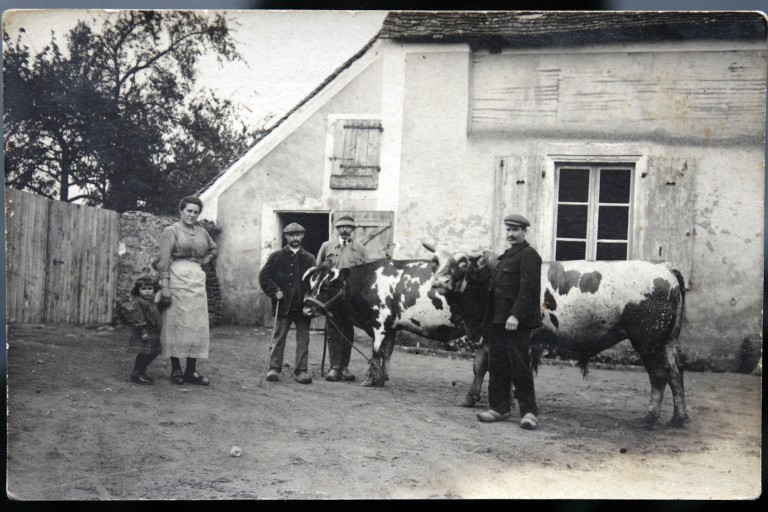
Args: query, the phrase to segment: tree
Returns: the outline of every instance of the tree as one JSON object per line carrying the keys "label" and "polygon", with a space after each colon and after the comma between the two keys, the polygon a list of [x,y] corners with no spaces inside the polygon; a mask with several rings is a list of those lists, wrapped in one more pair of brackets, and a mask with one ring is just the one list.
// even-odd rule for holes
{"label": "tree", "polygon": [[178,197],[192,193],[250,146],[258,132],[242,126],[230,101],[217,98],[209,89],[193,95],[198,73],[197,66],[202,56],[211,51],[220,62],[239,59],[224,15],[209,16],[188,11],[121,11],[106,18],[97,32],[82,20],[66,34],[66,52],[61,49],[54,34],[49,44],[35,56],[23,42],[23,29],[15,41],[4,33],[4,62],[6,97],[5,119],[6,184],[64,201],[79,200],[119,211],[139,209],[161,212],[174,211]]}

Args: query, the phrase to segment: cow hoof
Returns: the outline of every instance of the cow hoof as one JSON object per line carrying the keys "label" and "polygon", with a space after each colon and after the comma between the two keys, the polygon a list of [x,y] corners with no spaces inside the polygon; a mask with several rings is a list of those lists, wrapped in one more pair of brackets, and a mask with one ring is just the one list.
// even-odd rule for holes
{"label": "cow hoof", "polygon": [[655,415],[649,413],[649,414],[644,417],[641,423],[642,427],[649,430],[653,428],[656,424],[658,419]]}
{"label": "cow hoof", "polygon": [[360,385],[363,387],[373,387],[376,385],[375,384],[374,380],[369,377],[365,376],[367,377],[362,381]]}
{"label": "cow hoof", "polygon": [[665,425],[672,427],[679,428],[683,428],[687,426],[688,418],[686,415],[685,417],[679,418],[674,418],[674,417]]}
{"label": "cow hoof", "polygon": [[479,395],[467,394],[464,399],[459,405],[462,407],[465,407],[470,408],[475,406],[475,405],[479,400]]}

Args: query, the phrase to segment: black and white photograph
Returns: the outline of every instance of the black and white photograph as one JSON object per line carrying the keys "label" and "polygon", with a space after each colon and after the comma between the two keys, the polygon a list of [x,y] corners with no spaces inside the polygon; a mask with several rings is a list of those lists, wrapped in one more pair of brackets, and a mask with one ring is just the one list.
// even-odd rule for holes
{"label": "black and white photograph", "polygon": [[9,9],[2,17],[7,426],[6,495],[11,501],[479,499],[547,499],[755,500],[762,495],[762,373],[766,95],[768,17],[757,10],[635,10],[545,10]]}

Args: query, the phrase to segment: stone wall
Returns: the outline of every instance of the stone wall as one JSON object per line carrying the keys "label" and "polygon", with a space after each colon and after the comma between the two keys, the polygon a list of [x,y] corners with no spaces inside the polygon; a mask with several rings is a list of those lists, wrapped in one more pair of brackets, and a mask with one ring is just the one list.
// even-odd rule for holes
{"label": "stone wall", "polygon": [[[126,306],[131,300],[130,293],[137,277],[143,274],[149,274],[157,279],[159,273],[152,267],[153,260],[158,256],[160,239],[164,228],[176,222],[176,217],[160,217],[144,212],[133,211],[122,213],[119,223],[118,278],[115,322],[127,323]],[[207,269],[207,286],[210,323],[215,326],[221,324],[221,300],[215,263]],[[213,239],[217,241],[219,230],[211,221],[201,221],[200,225],[208,230]]]}

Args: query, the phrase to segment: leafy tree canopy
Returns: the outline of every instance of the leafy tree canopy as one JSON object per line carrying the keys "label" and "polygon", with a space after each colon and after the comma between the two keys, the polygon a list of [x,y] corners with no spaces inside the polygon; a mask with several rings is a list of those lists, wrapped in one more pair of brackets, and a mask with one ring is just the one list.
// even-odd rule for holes
{"label": "leafy tree canopy", "polygon": [[24,43],[24,29],[14,38],[4,32],[5,109],[4,113],[6,185],[65,201],[78,201],[119,211],[142,209],[162,213],[175,212],[179,197],[193,193],[252,144],[259,132],[246,128],[238,118],[235,106],[227,99],[217,98],[212,91],[194,92],[201,56],[212,52],[220,62],[240,59],[225,16],[173,11],[121,11],[107,17],[98,28],[81,21],[65,35],[66,46],[62,48],[53,33],[49,44],[36,54]]}

